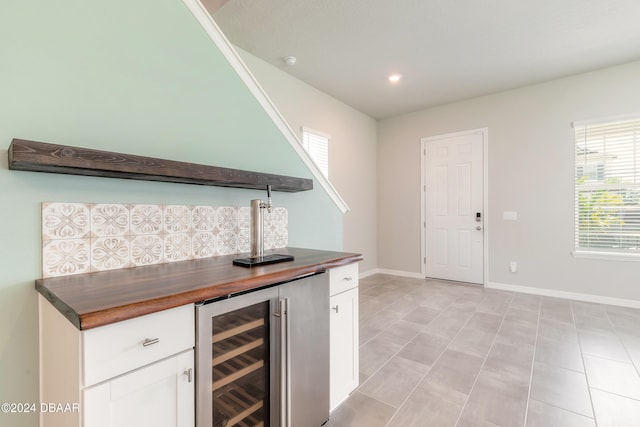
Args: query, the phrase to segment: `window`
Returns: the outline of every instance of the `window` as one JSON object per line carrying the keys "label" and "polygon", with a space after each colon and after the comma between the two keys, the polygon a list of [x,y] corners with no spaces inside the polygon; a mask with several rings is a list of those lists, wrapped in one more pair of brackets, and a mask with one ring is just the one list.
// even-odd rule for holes
{"label": "window", "polygon": [[575,247],[580,252],[587,252],[640,255],[640,117],[629,119],[601,122],[575,123]]}
{"label": "window", "polygon": [[303,136],[302,141],[303,146],[311,158],[318,167],[324,176],[328,178],[328,145],[330,137],[328,135],[303,127],[302,132]]}

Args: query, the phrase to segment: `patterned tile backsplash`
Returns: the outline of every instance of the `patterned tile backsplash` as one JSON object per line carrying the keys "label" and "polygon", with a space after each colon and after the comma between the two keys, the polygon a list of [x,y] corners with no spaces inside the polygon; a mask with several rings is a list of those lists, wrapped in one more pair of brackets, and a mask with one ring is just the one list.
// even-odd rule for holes
{"label": "patterned tile backsplash", "polygon": [[[246,252],[250,252],[250,207],[224,207],[173,205],[62,203],[42,203],[43,278],[53,277],[163,263]],[[288,210],[276,206],[271,213],[265,212],[265,249],[285,248],[288,244]]]}

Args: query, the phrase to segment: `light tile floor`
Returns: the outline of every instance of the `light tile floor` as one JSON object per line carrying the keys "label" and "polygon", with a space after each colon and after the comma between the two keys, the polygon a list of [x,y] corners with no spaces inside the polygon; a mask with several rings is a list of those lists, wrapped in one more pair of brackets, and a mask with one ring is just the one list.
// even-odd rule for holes
{"label": "light tile floor", "polygon": [[480,286],[433,280],[408,279],[385,275],[374,275],[360,281],[360,358],[361,386],[333,412],[327,427],[449,427],[556,427],[592,426],[609,427],[640,427],[640,310],[487,289]]}

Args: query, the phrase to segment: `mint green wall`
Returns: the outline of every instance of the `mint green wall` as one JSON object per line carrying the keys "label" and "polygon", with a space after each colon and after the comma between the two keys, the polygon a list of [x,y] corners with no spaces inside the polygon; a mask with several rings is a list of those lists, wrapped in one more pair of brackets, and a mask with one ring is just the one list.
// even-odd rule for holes
{"label": "mint green wall", "polygon": [[[40,202],[49,201],[247,205],[251,199],[265,196],[262,192],[197,186],[9,171],[7,167],[7,149],[13,137],[244,169],[304,177],[313,177],[180,0],[41,1],[1,2],[0,11],[0,402],[38,402],[38,357],[36,296],[33,281],[41,275]],[[274,193],[274,203],[288,208],[290,245],[335,250],[342,249],[342,214],[322,189],[300,193]],[[0,415],[0,426],[37,426],[37,415]]]}

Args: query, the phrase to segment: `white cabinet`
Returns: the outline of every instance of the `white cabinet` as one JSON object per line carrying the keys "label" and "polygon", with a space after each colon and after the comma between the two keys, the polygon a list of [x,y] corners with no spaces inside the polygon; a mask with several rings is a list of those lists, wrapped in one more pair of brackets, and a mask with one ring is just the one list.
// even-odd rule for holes
{"label": "white cabinet", "polygon": [[127,374],[85,389],[83,393],[84,411],[84,426],[99,427],[194,427],[194,389],[193,385],[194,373],[194,362],[193,349],[180,354],[144,367]]}
{"label": "white cabinet", "polygon": [[341,403],[359,384],[359,337],[358,330],[359,326],[358,317],[358,263],[330,269],[330,307],[331,311],[330,322],[330,406],[332,410]]}
{"label": "white cabinet", "polygon": [[78,411],[62,412],[40,412],[40,427],[126,427],[131,426],[192,427],[194,423],[194,350],[194,305],[187,305],[84,331],[80,331],[58,312],[47,300],[39,296],[40,326],[40,401],[76,405]]}

